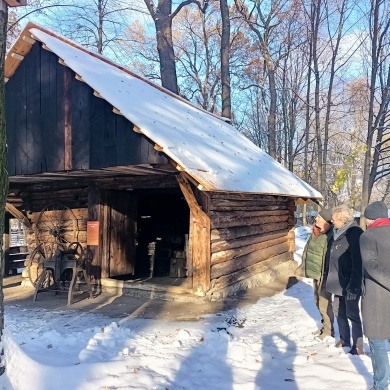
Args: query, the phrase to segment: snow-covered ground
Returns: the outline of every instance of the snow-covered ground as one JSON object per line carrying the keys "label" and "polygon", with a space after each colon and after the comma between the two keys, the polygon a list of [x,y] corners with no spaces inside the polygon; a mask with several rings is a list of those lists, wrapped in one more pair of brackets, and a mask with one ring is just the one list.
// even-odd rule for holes
{"label": "snow-covered ground", "polygon": [[[369,356],[352,356],[334,346],[334,341],[320,342],[315,340],[312,334],[319,324],[319,316],[313,302],[311,280],[304,279],[287,290],[268,298],[263,298],[243,309],[231,310],[206,316],[196,322],[170,322],[158,320],[112,318],[89,313],[81,315],[71,311],[30,310],[6,306],[5,344],[7,371],[0,379],[0,388],[4,390],[77,390],[151,389],[172,390],[178,389],[243,390],[261,389],[268,390],[338,390],[343,389],[364,390],[372,386],[371,362]],[[297,246],[296,259],[299,263],[308,229],[300,228],[296,232]],[[366,341],[364,350],[369,351]]]}

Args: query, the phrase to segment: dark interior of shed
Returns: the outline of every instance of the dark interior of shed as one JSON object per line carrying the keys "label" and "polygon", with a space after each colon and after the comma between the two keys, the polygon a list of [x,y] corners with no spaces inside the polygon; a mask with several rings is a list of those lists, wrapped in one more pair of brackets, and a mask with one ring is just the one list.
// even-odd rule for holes
{"label": "dark interior of shed", "polygon": [[136,254],[134,275],[123,275],[117,278],[124,280],[134,280],[147,278],[170,277],[186,277],[182,270],[175,273],[175,265],[182,263],[185,268],[185,246],[189,231],[189,208],[179,188],[175,189],[168,189],[138,190],[137,223],[137,237]]}

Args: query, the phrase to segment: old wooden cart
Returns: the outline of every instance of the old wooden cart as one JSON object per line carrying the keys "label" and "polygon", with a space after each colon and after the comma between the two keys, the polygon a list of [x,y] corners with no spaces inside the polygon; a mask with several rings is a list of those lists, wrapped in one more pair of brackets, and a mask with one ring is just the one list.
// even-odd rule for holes
{"label": "old wooden cart", "polygon": [[28,275],[31,283],[35,288],[33,300],[36,301],[38,293],[51,291],[57,293],[67,292],[68,296],[68,305],[74,302],[73,301],[77,281],[85,280],[90,298],[94,297],[90,281],[86,271],[87,262],[90,261],[87,249],[82,246],[76,239],[78,227],[76,218],[74,216],[72,210],[62,203],[54,202],[46,206],[41,212],[35,224],[35,237],[36,247],[28,257],[27,262]]}

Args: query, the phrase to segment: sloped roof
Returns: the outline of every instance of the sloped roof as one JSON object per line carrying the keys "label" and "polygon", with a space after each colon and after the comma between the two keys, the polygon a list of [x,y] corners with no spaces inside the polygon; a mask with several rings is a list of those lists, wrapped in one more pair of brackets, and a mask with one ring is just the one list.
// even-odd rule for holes
{"label": "sloped roof", "polygon": [[135,130],[145,135],[156,144],[156,148],[164,153],[177,164],[177,168],[184,171],[200,184],[199,188],[208,191],[227,191],[284,195],[305,198],[322,198],[321,194],[284,167],[244,136],[239,131],[219,117],[201,109],[181,98],[101,56],[91,52],[69,40],[36,24],[29,23],[7,55],[5,73],[6,78],[12,77],[21,59],[20,55],[25,56],[33,44],[32,39],[41,41],[45,47],[57,55],[61,63],[69,67],[98,94],[113,106],[116,112],[119,112],[135,125]]}

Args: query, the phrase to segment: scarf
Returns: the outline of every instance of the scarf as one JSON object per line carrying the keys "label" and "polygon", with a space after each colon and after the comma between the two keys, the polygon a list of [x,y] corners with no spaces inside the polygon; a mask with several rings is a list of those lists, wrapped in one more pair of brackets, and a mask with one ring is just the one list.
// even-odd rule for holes
{"label": "scarf", "polygon": [[381,226],[390,226],[390,219],[388,218],[380,218],[378,219],[377,219],[372,223],[368,226],[367,225],[367,230],[373,228]]}
{"label": "scarf", "polygon": [[338,229],[333,228],[334,232],[334,233],[333,237],[335,241],[336,240],[343,234],[347,231],[350,226],[356,222],[353,219],[352,221],[348,222],[342,227]]}
{"label": "scarf", "polygon": [[317,225],[313,225],[313,233],[315,237],[318,237],[319,235],[327,233],[331,226],[331,224],[327,223],[324,224],[324,229],[322,232],[320,229]]}

